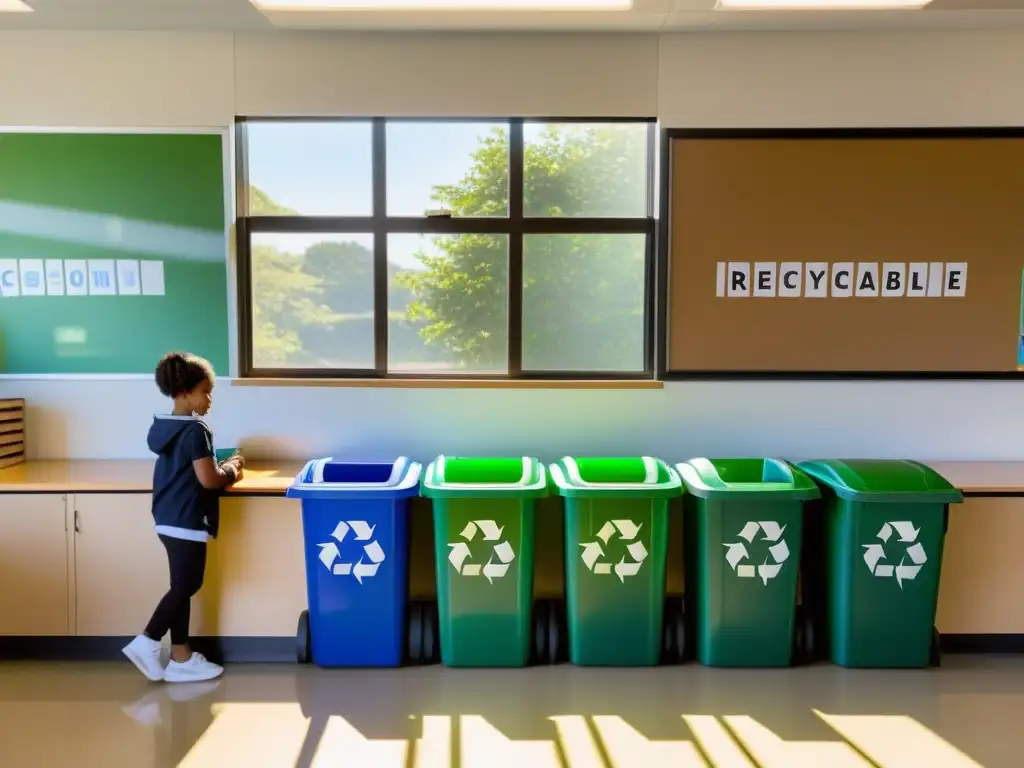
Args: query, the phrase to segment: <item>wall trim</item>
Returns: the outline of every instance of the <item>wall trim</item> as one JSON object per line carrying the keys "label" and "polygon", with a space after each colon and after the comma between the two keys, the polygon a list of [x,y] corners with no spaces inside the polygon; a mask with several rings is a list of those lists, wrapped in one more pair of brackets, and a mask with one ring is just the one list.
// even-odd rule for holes
{"label": "wall trim", "polygon": [[[0,660],[39,661],[126,661],[120,650],[133,638],[112,636],[0,636]],[[193,648],[217,663],[296,663],[296,637],[233,637],[194,637],[189,640]]]}
{"label": "wall trim", "polygon": [[[0,661],[125,661],[120,649],[130,641],[131,637],[91,636],[87,637],[57,636],[0,636]],[[233,637],[197,637],[190,640],[194,648],[217,663],[296,663],[296,637]],[[972,654],[983,655],[1024,654],[1024,634],[942,634],[941,639],[942,654]]]}

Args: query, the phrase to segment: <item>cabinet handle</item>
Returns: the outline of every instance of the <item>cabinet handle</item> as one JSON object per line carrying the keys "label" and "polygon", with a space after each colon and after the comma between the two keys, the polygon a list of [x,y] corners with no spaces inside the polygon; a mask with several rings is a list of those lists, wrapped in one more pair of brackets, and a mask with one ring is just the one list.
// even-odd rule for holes
{"label": "cabinet handle", "polygon": [[74,529],[76,533],[80,533],[79,517],[79,513],[76,508],[74,511]]}

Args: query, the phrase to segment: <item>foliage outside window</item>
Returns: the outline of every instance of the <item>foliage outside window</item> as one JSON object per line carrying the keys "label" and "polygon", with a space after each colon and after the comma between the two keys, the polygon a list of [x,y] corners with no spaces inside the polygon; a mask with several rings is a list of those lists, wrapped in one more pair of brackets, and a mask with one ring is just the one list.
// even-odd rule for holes
{"label": "foliage outside window", "polygon": [[239,121],[241,199],[239,248],[245,320],[242,330],[244,374],[329,376],[650,377],[651,371],[650,307],[653,241],[649,122],[549,122],[510,120],[495,123],[378,121]]}

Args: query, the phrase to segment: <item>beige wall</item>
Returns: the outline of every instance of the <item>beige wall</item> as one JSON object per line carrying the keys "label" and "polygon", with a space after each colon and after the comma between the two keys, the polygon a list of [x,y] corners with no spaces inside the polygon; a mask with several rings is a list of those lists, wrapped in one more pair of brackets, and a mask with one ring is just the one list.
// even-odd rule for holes
{"label": "beige wall", "polygon": [[[1024,32],[994,31],[892,33],[611,35],[227,35],[183,33],[0,33],[0,126],[147,127],[229,127],[235,114],[564,115],[658,115],[667,126],[1024,124]],[[543,391],[218,388],[212,421],[221,445],[244,445],[255,455],[306,457],[315,454],[387,456],[405,452],[426,460],[438,452],[536,453],[548,459],[567,452],[651,452],[673,460],[701,454],[913,456],[926,459],[1024,459],[1024,391],[1014,382],[669,383],[663,391]],[[31,457],[145,457],[143,434],[151,413],[165,407],[147,376],[114,380],[0,379],[0,396],[24,396],[29,400],[28,445]]]}
{"label": "beige wall", "polygon": [[658,110],[658,39],[651,36],[366,35],[350,36],[308,34],[238,37],[235,54],[235,91],[237,112],[246,115],[466,116],[654,116]]}
{"label": "beige wall", "polygon": [[666,125],[700,127],[848,127],[1024,125],[1024,98],[1020,98],[1024,74],[1024,31],[787,33],[664,36],[659,45],[659,116]]}
{"label": "beige wall", "polygon": [[230,125],[234,115],[233,42],[231,35],[151,32],[22,32],[0,31],[0,126],[143,127],[152,128],[217,127]]}

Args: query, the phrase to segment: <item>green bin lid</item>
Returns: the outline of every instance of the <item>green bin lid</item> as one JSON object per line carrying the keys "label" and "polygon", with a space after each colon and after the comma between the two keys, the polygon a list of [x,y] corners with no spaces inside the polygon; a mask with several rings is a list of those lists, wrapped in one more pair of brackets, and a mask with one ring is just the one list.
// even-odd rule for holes
{"label": "green bin lid", "polygon": [[548,481],[544,466],[538,459],[530,457],[461,458],[441,455],[429,464],[421,485],[422,495],[431,498],[467,497],[482,498],[501,496],[528,497],[534,498],[546,496],[548,492]]}
{"label": "green bin lid", "polygon": [[742,458],[720,459],[696,458],[676,465],[676,469],[687,489],[692,495],[707,499],[761,500],[800,501],[820,498],[820,491],[813,481],[803,472],[784,461],[764,458]]}
{"label": "green bin lid", "polygon": [[919,462],[907,460],[845,460],[832,459],[802,462],[797,466],[818,482],[833,489],[838,496],[844,499],[863,502],[887,502],[958,503],[963,501],[962,493],[942,476],[929,467]]}
{"label": "green bin lid", "polygon": [[618,457],[580,458],[568,456],[549,466],[551,478],[560,495],[567,497],[594,498],[608,498],[628,496],[641,496],[660,498],[677,496],[682,493],[682,484],[676,472],[663,461],[652,457]]}

